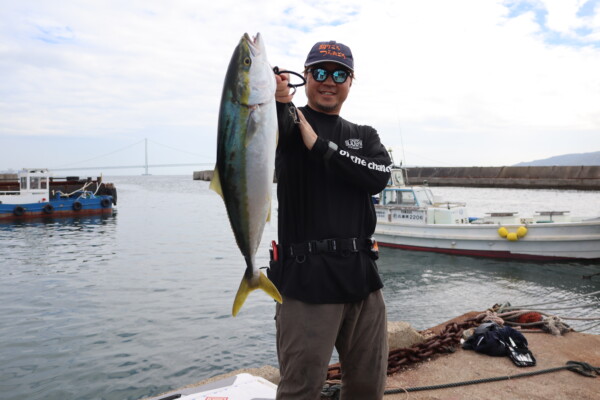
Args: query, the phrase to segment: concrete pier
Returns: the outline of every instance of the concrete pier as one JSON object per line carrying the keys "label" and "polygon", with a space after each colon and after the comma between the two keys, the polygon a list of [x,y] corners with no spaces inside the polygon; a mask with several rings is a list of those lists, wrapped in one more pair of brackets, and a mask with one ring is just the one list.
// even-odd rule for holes
{"label": "concrete pier", "polygon": [[16,173],[0,173],[0,181],[17,180],[18,176]]}
{"label": "concrete pier", "polygon": [[[595,368],[600,367],[600,335],[575,332],[569,332],[561,336],[556,336],[546,333],[533,333],[525,332],[528,347],[536,359],[536,366],[521,369],[514,365],[508,357],[493,357],[470,350],[465,350],[459,345],[452,345],[453,352],[434,354],[426,360],[410,364],[399,371],[387,377],[386,389],[397,392],[386,396],[385,400],[441,400],[464,399],[484,399],[492,397],[500,400],[511,399],[561,400],[565,399],[596,400],[598,395],[597,373],[590,372],[592,376],[588,377],[571,371],[556,369],[566,367],[567,360],[586,363]],[[263,378],[275,384],[279,384],[280,378],[278,368],[266,366],[237,370],[196,383],[144,400],[158,400],[184,393],[193,393],[199,391],[203,385],[242,373],[249,373]],[[468,319],[480,315],[481,310],[464,314],[428,330],[437,335],[449,323],[461,324]],[[417,391],[409,393],[402,390],[407,388],[428,387],[434,385],[447,385],[447,387],[434,390]],[[490,381],[477,384],[451,386],[450,384],[478,381],[485,379]],[[540,374],[522,377],[517,380],[517,375],[526,372]],[[513,377],[512,379],[494,380],[499,377]],[[406,331],[398,331],[397,335],[404,336]],[[320,400],[326,400],[332,398],[322,396]]]}
{"label": "concrete pier", "polygon": [[208,181],[212,180],[213,170],[205,170],[203,171],[194,171],[193,174],[193,180],[199,180]]}
{"label": "concrete pier", "polygon": [[[431,186],[487,187],[504,188],[551,189],[600,190],[600,166],[540,166],[518,167],[506,166],[502,167],[406,167],[408,178],[408,184],[416,185],[427,184]],[[196,171],[193,175],[193,180],[200,180],[211,181],[213,170],[208,171]]]}
{"label": "concrete pier", "polygon": [[426,183],[431,186],[491,187],[498,188],[558,189],[595,190],[600,190],[600,166],[544,166],[510,167],[407,167],[408,183],[413,185]]}

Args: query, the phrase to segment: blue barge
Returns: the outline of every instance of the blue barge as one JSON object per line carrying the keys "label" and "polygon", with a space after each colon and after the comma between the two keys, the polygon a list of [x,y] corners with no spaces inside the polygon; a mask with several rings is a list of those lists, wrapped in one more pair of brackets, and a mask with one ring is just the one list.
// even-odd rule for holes
{"label": "blue barge", "polygon": [[77,177],[59,178],[53,178],[47,169],[24,169],[18,172],[16,179],[5,179],[0,182],[0,221],[40,218],[70,217],[88,215],[112,215],[117,198],[116,190],[112,184],[102,182],[102,178],[93,179],[89,178],[82,180]]}

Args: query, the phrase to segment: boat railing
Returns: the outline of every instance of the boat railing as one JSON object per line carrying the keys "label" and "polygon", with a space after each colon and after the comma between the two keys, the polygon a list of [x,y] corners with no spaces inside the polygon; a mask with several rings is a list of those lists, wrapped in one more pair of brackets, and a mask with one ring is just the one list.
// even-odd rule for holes
{"label": "boat railing", "polygon": [[[60,197],[64,197],[66,198],[71,197],[76,194],[78,193],[82,193],[83,194],[87,192],[91,193],[93,195],[95,194],[86,190],[88,186],[92,185],[95,182],[91,181],[87,181],[82,187],[75,190],[69,193],[63,193],[62,191],[58,191],[55,193],[60,194]],[[97,189],[98,189],[100,185],[99,184]]]}
{"label": "boat railing", "polygon": [[89,199],[96,198],[96,194],[94,192],[86,190],[80,189],[79,189],[69,193],[64,193],[61,191],[56,191],[54,195],[58,198],[64,198]]}
{"label": "boat railing", "polygon": [[418,205],[410,204],[405,204],[389,203],[384,205],[382,204],[376,204],[376,208],[390,210],[425,210],[429,207],[416,206]]}
{"label": "boat railing", "polygon": [[466,207],[466,203],[464,202],[436,202],[431,206],[441,208],[439,207],[445,208],[449,208],[447,209],[461,207]]}
{"label": "boat railing", "polygon": [[491,217],[513,217],[518,215],[518,212],[514,212],[510,211],[512,212],[486,212],[485,214],[490,216]]}
{"label": "boat railing", "polygon": [[82,192],[77,198],[91,199],[96,197],[94,192],[88,191],[82,191]]}

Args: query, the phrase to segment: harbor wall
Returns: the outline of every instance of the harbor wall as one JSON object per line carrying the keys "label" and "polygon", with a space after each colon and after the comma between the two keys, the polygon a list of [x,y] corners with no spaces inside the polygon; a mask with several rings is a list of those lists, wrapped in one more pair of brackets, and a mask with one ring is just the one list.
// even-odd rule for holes
{"label": "harbor wall", "polygon": [[427,184],[431,186],[452,186],[475,187],[547,189],[600,190],[600,166],[534,166],[512,167],[422,167],[406,168],[408,181],[409,184]]}
{"label": "harbor wall", "polygon": [[[505,166],[503,167],[406,167],[408,184],[427,184],[431,186],[485,187],[504,188],[553,189],[600,190],[600,166],[527,166],[519,167]],[[213,170],[208,171],[194,171],[193,180],[200,180],[211,181]]]}
{"label": "harbor wall", "polygon": [[16,180],[18,179],[18,175],[15,173],[0,173],[0,181],[7,180],[5,181],[12,180]]}
{"label": "harbor wall", "polygon": [[204,171],[194,171],[193,174],[193,179],[196,180],[210,181],[212,179],[213,171],[214,170],[206,170]]}

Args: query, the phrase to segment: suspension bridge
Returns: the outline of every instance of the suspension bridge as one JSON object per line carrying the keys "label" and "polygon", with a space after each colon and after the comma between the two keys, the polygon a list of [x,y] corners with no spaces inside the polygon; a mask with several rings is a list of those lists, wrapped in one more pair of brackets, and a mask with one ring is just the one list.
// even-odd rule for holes
{"label": "suspension bridge", "polygon": [[[149,162],[148,139],[146,138],[133,144],[106,154],[100,155],[90,159],[80,161],[66,165],[49,168],[53,171],[72,171],[95,170],[136,169],[143,169],[143,175],[150,175],[149,171],[152,168],[190,167],[201,166],[213,166],[215,161],[202,161],[186,163],[158,163],[152,164]],[[141,144],[144,143],[144,163],[131,165],[115,165],[89,166],[89,163],[109,156]],[[167,148],[196,157],[209,158],[209,157],[199,154],[179,149],[150,140],[152,144]]]}

